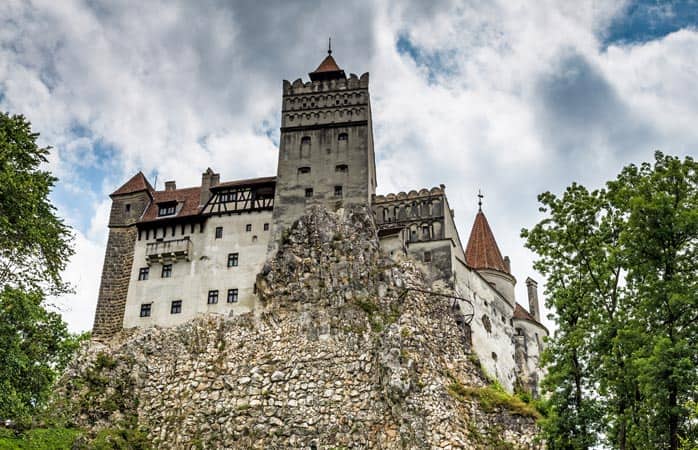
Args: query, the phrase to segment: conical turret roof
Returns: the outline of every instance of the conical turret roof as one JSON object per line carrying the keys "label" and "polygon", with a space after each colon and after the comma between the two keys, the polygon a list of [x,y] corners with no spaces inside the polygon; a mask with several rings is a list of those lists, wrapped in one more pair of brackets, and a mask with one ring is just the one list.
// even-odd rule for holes
{"label": "conical turret roof", "polygon": [[467,245],[465,253],[466,260],[468,264],[475,269],[492,269],[507,273],[509,273],[486,217],[480,209],[476,216]]}

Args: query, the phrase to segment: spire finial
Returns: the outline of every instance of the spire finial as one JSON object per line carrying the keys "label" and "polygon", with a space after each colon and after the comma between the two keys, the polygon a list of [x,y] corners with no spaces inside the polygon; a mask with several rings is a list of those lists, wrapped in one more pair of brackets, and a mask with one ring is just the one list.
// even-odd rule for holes
{"label": "spire finial", "polygon": [[478,198],[478,205],[479,211],[482,211],[482,198],[484,198],[484,196],[479,188],[477,196]]}
{"label": "spire finial", "polygon": [[328,51],[328,55],[331,55],[332,54],[331,43],[331,37],[329,37]]}

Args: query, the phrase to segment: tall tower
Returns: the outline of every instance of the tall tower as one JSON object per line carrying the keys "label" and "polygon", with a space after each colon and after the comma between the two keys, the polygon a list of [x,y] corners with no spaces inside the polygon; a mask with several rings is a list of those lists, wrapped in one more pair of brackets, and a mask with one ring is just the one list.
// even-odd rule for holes
{"label": "tall tower", "polygon": [[371,205],[376,186],[376,178],[370,102],[368,87],[370,76],[366,72],[359,78],[354,73],[347,77],[332,56],[330,47],[328,54],[315,71],[309,73],[310,83],[298,79],[292,83],[284,79],[281,129],[278,167],[273,215],[274,233],[273,242],[278,242],[282,230],[291,226],[303,213],[307,206],[319,204],[332,209],[353,204]]}
{"label": "tall tower", "polygon": [[98,299],[93,328],[93,336],[97,338],[109,337],[123,328],[124,309],[125,309],[137,233],[136,223],[153,199],[153,189],[143,174],[139,172],[122,186],[110,195],[112,202],[109,223],[109,232]]}

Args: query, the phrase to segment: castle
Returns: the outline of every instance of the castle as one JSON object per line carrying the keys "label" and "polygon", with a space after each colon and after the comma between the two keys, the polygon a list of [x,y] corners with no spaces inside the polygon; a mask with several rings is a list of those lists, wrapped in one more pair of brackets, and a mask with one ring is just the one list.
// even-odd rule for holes
{"label": "castle", "polygon": [[365,205],[373,211],[382,250],[393,259],[408,257],[419,262],[431,279],[439,280],[467,302],[462,313],[468,316],[472,348],[486,371],[512,392],[516,384],[536,394],[542,373],[539,360],[547,330],[541,323],[536,281],[527,278],[529,311],[515,301],[515,281],[508,258],[503,258],[482,209],[477,214],[465,249],[458,235],[444,186],[376,196],[376,175],[368,74],[347,76],[331,56],[331,49],[317,69],[309,74],[310,81],[283,82],[281,133],[276,176],[223,182],[210,168],[203,173],[200,187],[177,188],[175,181],[167,181],[163,190],[155,190],[141,171],[112,193],[109,234],[92,336],[105,339],[124,328],[179,325],[201,314],[240,314],[255,311],[259,306],[254,280],[268,258],[274,254],[283,234],[312,204],[334,209],[351,205]]}

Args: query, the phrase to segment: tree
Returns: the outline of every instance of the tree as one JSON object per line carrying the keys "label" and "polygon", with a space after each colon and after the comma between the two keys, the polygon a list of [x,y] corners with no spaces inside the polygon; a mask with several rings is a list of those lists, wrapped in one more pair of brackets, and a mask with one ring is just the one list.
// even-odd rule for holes
{"label": "tree", "polygon": [[698,240],[698,165],[690,158],[682,160],[656,152],[654,165],[628,166],[605,189],[590,191],[577,184],[570,185],[560,199],[547,191],[538,198],[547,217],[530,230],[521,230],[527,246],[539,254],[534,266],[546,276],[547,305],[556,311],[557,328],[545,356],[550,371],[544,385],[550,391],[551,414],[544,426],[551,448],[588,449],[600,441],[621,449],[667,448],[678,449],[681,441],[693,439],[687,405],[696,400],[698,384],[697,362],[698,314],[697,304],[698,278],[696,247]]}
{"label": "tree", "polygon": [[61,280],[61,273],[72,253],[70,230],[56,214],[48,196],[57,179],[48,172],[40,169],[41,164],[46,162],[50,148],[40,148],[36,142],[38,134],[31,131],[31,125],[23,116],[0,113],[0,287],[10,286],[28,290],[38,289],[49,294],[61,294],[70,288]]}
{"label": "tree", "polygon": [[0,114],[0,419],[25,420],[42,405],[55,378],[65,365],[77,345],[78,339],[68,333],[66,326],[57,312],[47,310],[44,297],[67,292],[69,287],[61,278],[61,273],[73,253],[70,243],[71,235],[69,229],[57,215],[49,199],[50,192],[56,180],[50,173],[40,168],[50,150],[36,145],[38,134],[32,133],[30,123],[23,117]]}

